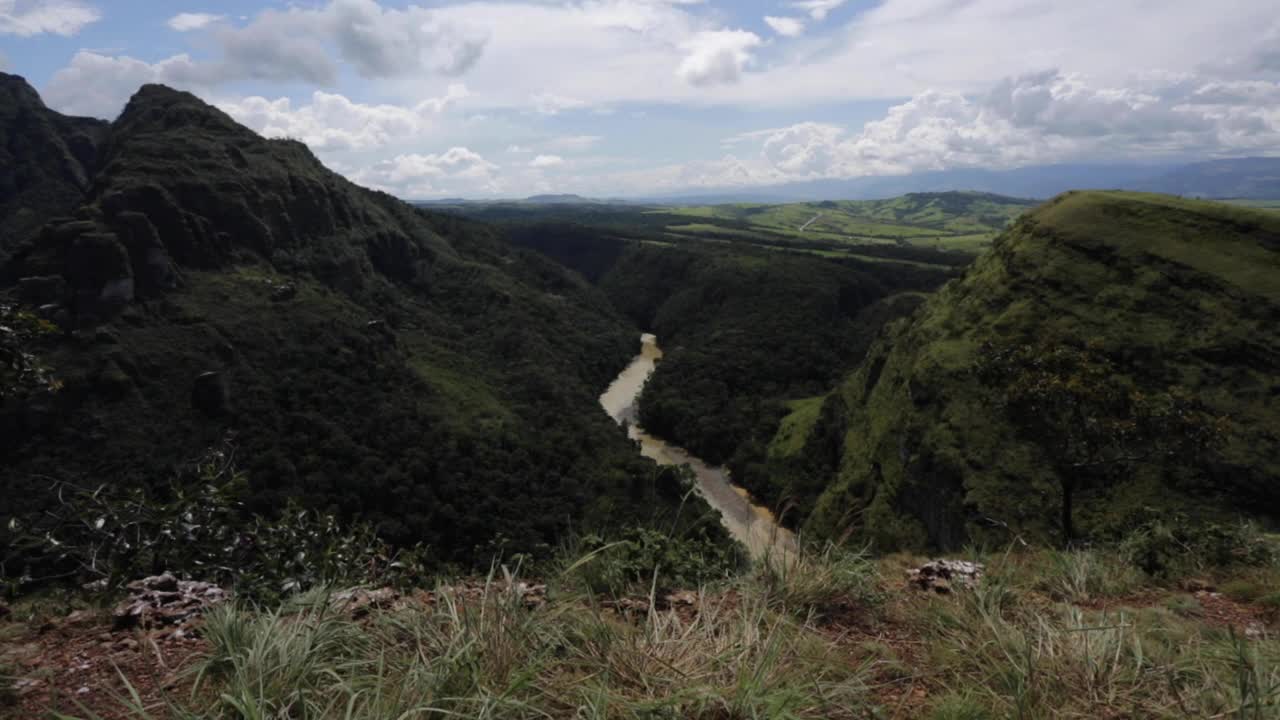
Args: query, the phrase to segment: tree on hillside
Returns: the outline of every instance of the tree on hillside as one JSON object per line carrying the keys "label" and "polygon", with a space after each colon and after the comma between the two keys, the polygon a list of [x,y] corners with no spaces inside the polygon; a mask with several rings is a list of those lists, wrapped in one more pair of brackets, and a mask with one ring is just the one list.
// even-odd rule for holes
{"label": "tree on hillside", "polygon": [[1208,411],[1199,401],[1178,386],[1148,393],[1132,385],[1120,368],[1095,345],[1043,339],[1034,344],[985,345],[976,371],[983,382],[999,390],[1001,407],[1021,437],[1041,447],[1052,464],[1061,484],[1061,528],[1065,544],[1077,538],[1073,517],[1074,502],[1078,492],[1100,485],[1117,474],[1134,470],[1140,466],[1158,464],[1175,457],[1202,457],[1219,445],[1227,420]]}
{"label": "tree on hillside", "polygon": [[38,390],[56,390],[60,384],[49,376],[48,370],[40,361],[34,349],[35,345],[41,337],[56,333],[56,326],[31,314],[6,304],[0,304],[0,403],[7,399]]}

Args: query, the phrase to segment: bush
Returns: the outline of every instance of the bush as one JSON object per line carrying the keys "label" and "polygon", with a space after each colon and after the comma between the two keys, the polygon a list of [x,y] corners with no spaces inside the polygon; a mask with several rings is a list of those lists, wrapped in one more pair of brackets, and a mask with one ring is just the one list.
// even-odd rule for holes
{"label": "bush", "polygon": [[647,593],[652,589],[667,590],[682,587],[696,587],[708,582],[725,579],[736,574],[745,561],[736,546],[724,542],[713,533],[706,533],[695,529],[678,536],[647,527],[630,527],[611,537],[595,534],[582,535],[570,541],[562,552],[560,576],[591,593],[620,595],[637,590]]}
{"label": "bush", "polygon": [[1221,586],[1220,591],[1233,600],[1243,603],[1251,603],[1267,595],[1267,588],[1256,581],[1245,579],[1238,579],[1226,583]]}
{"label": "bush", "polygon": [[803,550],[796,555],[767,558],[759,564],[755,580],[769,603],[801,616],[824,613],[842,606],[856,605],[864,608],[879,606],[884,600],[875,563],[865,551],[852,551],[829,543],[822,551]]}
{"label": "bush", "polygon": [[1121,550],[1131,563],[1153,577],[1164,578],[1202,571],[1207,568],[1260,567],[1280,561],[1274,543],[1252,523],[1227,524],[1208,522],[1196,523],[1183,514],[1161,515],[1152,508],[1143,513],[1146,518],[1132,524],[1136,529],[1121,541]]}
{"label": "bush", "polygon": [[0,406],[7,398],[20,397],[28,393],[45,391],[56,392],[61,386],[59,382],[51,377],[49,370],[40,359],[36,351],[37,346],[44,338],[57,334],[57,326],[26,311],[22,311],[9,304],[0,303]]}
{"label": "bush", "polygon": [[175,479],[164,494],[104,485],[93,489],[60,482],[53,490],[60,501],[54,510],[26,525],[13,518],[0,536],[9,543],[0,571],[10,582],[10,595],[55,581],[103,582],[111,589],[141,577],[167,571],[233,587],[238,594],[255,599],[272,599],[322,584],[405,584],[425,576],[423,547],[395,552],[365,523],[344,528],[335,517],[303,510],[290,503],[277,518],[247,514],[240,500],[247,481],[235,468],[233,451],[226,447],[212,451]]}
{"label": "bush", "polygon": [[1185,617],[1200,617],[1203,613],[1203,606],[1194,596],[1183,594],[1168,597],[1164,602],[1164,606],[1169,610],[1177,615]]}

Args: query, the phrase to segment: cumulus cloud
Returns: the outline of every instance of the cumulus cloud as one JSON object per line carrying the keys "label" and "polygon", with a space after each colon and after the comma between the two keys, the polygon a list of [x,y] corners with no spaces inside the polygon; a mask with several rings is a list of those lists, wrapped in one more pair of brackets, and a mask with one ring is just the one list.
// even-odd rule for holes
{"label": "cumulus cloud", "polygon": [[565,162],[562,157],[555,155],[537,155],[528,165],[533,168],[548,168],[560,166]]}
{"label": "cumulus cloud", "polygon": [[[203,13],[187,13],[170,18],[170,27],[186,31],[207,28],[220,57],[198,62],[184,53],[150,65],[131,57],[82,51],[50,82],[55,107],[107,115],[118,109],[137,86],[137,80],[165,82],[200,91],[239,81],[300,82],[323,87],[335,86],[343,62],[365,78],[382,79],[433,74],[452,76],[466,72],[480,57],[486,42],[484,36],[440,19],[434,11],[415,6],[403,10],[383,8],[376,0],[332,0],[320,7],[262,11],[242,27],[219,21],[222,17]],[[96,12],[70,0],[53,0],[17,16],[12,0],[0,0],[0,30],[28,34],[45,31],[61,32],[97,18]]]}
{"label": "cumulus cloud", "polygon": [[497,181],[498,166],[488,161],[481,155],[465,147],[453,147],[441,154],[402,154],[352,174],[354,182],[408,197],[428,197],[462,187],[475,191],[494,192],[499,188]]}
{"label": "cumulus cloud", "polygon": [[102,16],[97,9],[77,0],[0,0],[0,34],[10,34],[27,37],[43,34],[70,36],[77,34],[82,28],[99,20]]}
{"label": "cumulus cloud", "polygon": [[1172,77],[1128,87],[1098,86],[1082,75],[1050,71],[1005,79],[983,94],[974,96],[929,90],[889,109],[885,116],[853,132],[836,125],[808,123],[731,137],[730,145],[758,144],[759,177],[784,177],[789,180],[891,174],[969,167],[1005,168],[1066,161],[1173,157],[1268,152],[1280,143],[1280,114],[1271,109],[1280,93],[1280,84],[1260,81],[1228,83],[1204,78]]}
{"label": "cumulus cloud", "polygon": [[824,20],[830,12],[838,8],[844,4],[847,0],[798,0],[791,3],[791,6],[806,12],[814,19],[820,21]]}
{"label": "cumulus cloud", "polygon": [[405,10],[384,9],[374,0],[334,0],[322,11],[324,28],[340,46],[343,58],[355,66],[360,74],[366,77],[388,77],[410,74],[425,69],[449,75],[458,75],[469,69],[481,56],[487,39],[481,36],[469,36],[463,29],[441,23],[429,10],[413,6]]}
{"label": "cumulus cloud", "polygon": [[188,32],[201,29],[225,19],[225,15],[206,13],[181,13],[170,18],[166,23],[170,28],[178,32]]}
{"label": "cumulus cloud", "polygon": [[803,20],[792,17],[764,16],[765,23],[778,34],[787,37],[797,37],[803,34],[805,27]]}
{"label": "cumulus cloud", "polygon": [[343,95],[317,91],[313,93],[310,103],[296,107],[288,97],[272,100],[262,97],[252,97],[218,103],[220,107],[238,121],[268,137],[291,137],[301,140],[316,150],[341,151],[374,149],[420,136],[433,125],[440,114],[469,95],[465,85],[453,84],[444,96],[425,100],[411,107],[354,103]]}
{"label": "cumulus cloud", "polygon": [[144,83],[161,83],[186,87],[202,85],[201,69],[186,55],[178,55],[154,64],[126,56],[108,56],[89,51],[80,51],[73,58],[69,65],[55,73],[41,93],[49,106],[66,114],[113,118],[122,110],[128,98]]}
{"label": "cumulus cloud", "polygon": [[574,98],[543,92],[530,97],[530,109],[537,114],[549,116],[554,116],[566,111],[580,109],[588,106],[586,102]]}
{"label": "cumulus cloud", "polygon": [[752,32],[740,30],[718,30],[698,33],[685,44],[687,54],[676,70],[677,77],[694,86],[704,86],[736,83],[753,59],[751,51],[762,43],[761,38]]}

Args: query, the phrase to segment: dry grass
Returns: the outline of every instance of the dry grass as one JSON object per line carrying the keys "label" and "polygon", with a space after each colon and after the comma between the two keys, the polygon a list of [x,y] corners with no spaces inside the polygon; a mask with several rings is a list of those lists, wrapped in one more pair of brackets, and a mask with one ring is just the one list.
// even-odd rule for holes
{"label": "dry grass", "polygon": [[[530,608],[507,577],[488,583],[480,594],[463,597],[440,591],[434,603],[374,613],[359,622],[331,610],[323,594],[304,595],[270,613],[236,606],[211,615],[205,631],[212,650],[192,677],[194,690],[174,700],[163,714],[134,711],[135,718],[221,719],[558,718],[637,720],[920,717],[942,720],[994,718],[1280,718],[1280,641],[1269,631],[1246,638],[1240,628],[1182,609],[1188,596],[1144,578],[1111,552],[1097,550],[1065,552],[1037,551],[983,557],[990,572],[977,589],[944,596],[917,594],[895,579],[911,559],[899,556],[878,561],[832,549],[785,563],[764,563],[737,579],[690,594],[666,610],[659,595],[633,596],[627,613],[611,597],[588,594],[575,576],[553,584],[546,603]],[[1266,618],[1262,600],[1233,607],[1248,617]],[[1269,570],[1241,570],[1241,578],[1270,578]]]}

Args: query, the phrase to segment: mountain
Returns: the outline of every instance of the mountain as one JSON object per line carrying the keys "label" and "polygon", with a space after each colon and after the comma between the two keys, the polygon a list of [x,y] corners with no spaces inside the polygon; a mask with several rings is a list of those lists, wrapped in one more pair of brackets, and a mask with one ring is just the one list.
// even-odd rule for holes
{"label": "mountain", "polygon": [[544,194],[542,195],[536,195],[525,198],[522,202],[530,204],[543,205],[561,205],[592,204],[600,201],[590,199],[574,194]]}
{"label": "mountain", "polygon": [[[163,494],[176,469],[229,440],[246,475],[244,506],[253,512],[276,513],[289,501],[374,523],[389,540],[427,543],[437,563],[491,558],[507,541],[525,552],[548,547],[568,528],[654,519],[665,505],[654,493],[653,472],[596,404],[598,394],[636,350],[638,331],[617,314],[598,290],[541,256],[507,245],[487,226],[414,208],[387,195],[362,189],[324,168],[301,142],[263,139],[192,95],[153,85],[143,87],[109,127],[48,112],[20,78],[3,77],[8,97],[0,129],[17,161],[3,166],[9,227],[39,227],[17,238],[0,273],[4,295],[57,326],[29,349],[57,380],[56,391],[5,396],[0,415],[0,462],[5,468],[0,517],[36,513],[54,500],[49,491],[53,481],[147,488]],[[11,209],[28,198],[47,199],[33,218]]]}
{"label": "mountain", "polygon": [[836,180],[818,180],[738,189],[696,190],[646,199],[661,204],[713,204],[747,202],[779,203],[805,201],[887,199],[911,193],[931,193],[951,191],[974,191],[1015,197],[1045,199],[1070,190],[1109,189],[1157,192],[1211,198],[1280,199],[1280,158],[1244,158],[1188,164],[1065,164],[1027,167],[1008,170],[964,169],[915,173],[897,176],[878,176]]}
{"label": "mountain", "polygon": [[1188,165],[1136,184],[1134,189],[1169,194],[1210,198],[1255,199],[1280,199],[1280,158],[1245,158],[1212,161]]}
{"label": "mountain", "polygon": [[1276,516],[1280,498],[1280,216],[1224,205],[1145,194],[1078,192],[1061,196],[1020,219],[964,275],[928,299],[909,321],[898,323],[871,349],[862,365],[819,405],[797,409],[771,447],[773,492],[798,505],[797,521],[816,536],[853,536],[883,548],[937,546],[952,548],[985,540],[1061,540],[1063,535],[1096,537],[1124,531],[1148,506],[1203,517]]}
{"label": "mountain", "polygon": [[4,259],[17,239],[28,235],[51,215],[64,214],[72,210],[88,187],[100,148],[109,129],[108,122],[91,119],[66,117],[47,109],[35,91],[21,78],[0,73],[0,169],[0,262]]}

